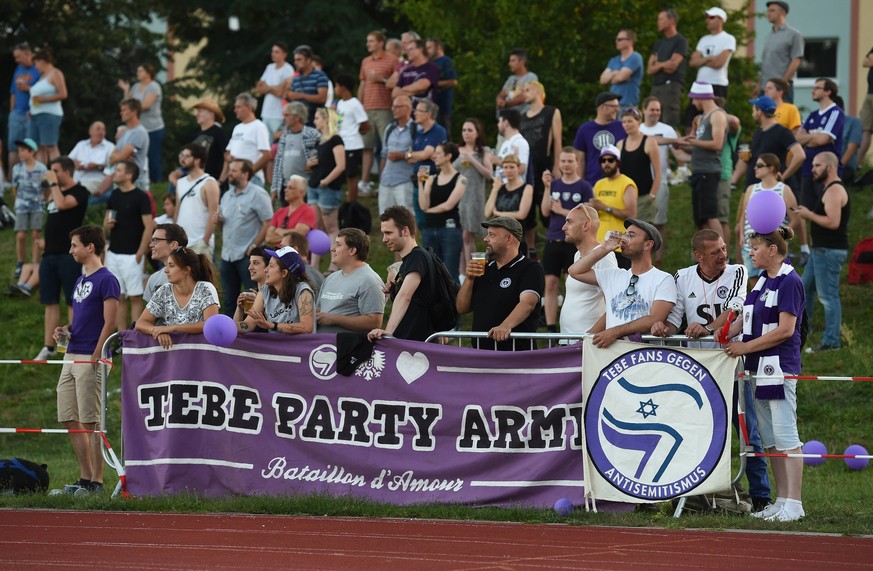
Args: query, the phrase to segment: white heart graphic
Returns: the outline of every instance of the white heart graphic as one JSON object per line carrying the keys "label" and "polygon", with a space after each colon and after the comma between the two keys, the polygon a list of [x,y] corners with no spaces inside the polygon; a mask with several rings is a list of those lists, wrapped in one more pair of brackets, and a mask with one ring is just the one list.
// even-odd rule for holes
{"label": "white heart graphic", "polygon": [[401,375],[408,384],[412,384],[426,373],[429,368],[429,362],[426,356],[419,351],[414,354],[404,351],[399,356],[396,363],[397,368]]}

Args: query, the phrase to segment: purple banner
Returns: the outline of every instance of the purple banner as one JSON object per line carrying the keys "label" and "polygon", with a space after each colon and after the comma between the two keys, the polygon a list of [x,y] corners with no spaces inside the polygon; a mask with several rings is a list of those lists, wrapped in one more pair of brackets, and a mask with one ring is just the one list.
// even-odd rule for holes
{"label": "purple banner", "polygon": [[299,494],[321,493],[355,496],[393,504],[435,503],[551,507],[559,497],[583,503],[581,345],[515,353],[486,351],[391,339],[379,341],[370,360],[349,377],[338,375],[335,335],[286,336],[254,334],[239,338],[228,348],[213,347],[201,336],[178,336],[173,349],[165,351],[150,337],[131,331],[123,333],[123,447],[130,491],[137,496],[191,491],[208,495]]}

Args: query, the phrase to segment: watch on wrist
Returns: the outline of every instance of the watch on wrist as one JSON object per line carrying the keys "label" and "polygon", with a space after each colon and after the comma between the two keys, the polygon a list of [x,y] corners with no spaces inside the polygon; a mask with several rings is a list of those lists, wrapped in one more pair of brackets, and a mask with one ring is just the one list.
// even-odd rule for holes
{"label": "watch on wrist", "polygon": [[277,331],[278,331],[278,322],[272,322],[272,326],[271,329]]}
{"label": "watch on wrist", "polygon": [[412,152],[410,151],[409,150],[406,154],[406,159],[408,160],[412,158]]}
{"label": "watch on wrist", "polygon": [[609,206],[607,206],[605,210],[607,213],[612,214],[613,210],[613,208]]}

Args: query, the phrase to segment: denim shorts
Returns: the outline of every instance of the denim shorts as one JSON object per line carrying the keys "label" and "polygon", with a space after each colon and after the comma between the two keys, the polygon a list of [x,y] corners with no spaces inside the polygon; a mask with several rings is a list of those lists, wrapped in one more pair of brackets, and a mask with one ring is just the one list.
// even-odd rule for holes
{"label": "denim shorts", "polygon": [[307,193],[307,203],[313,206],[319,206],[324,211],[328,211],[336,209],[340,206],[342,199],[342,190],[334,190],[328,187],[319,187],[317,188],[309,187]]}
{"label": "denim shorts", "polygon": [[63,116],[46,113],[42,113],[31,116],[29,131],[29,136],[35,140],[40,147],[57,146],[59,138],[59,131]]}
{"label": "denim shorts", "polygon": [[14,145],[15,141],[22,140],[27,138],[30,121],[24,113],[12,112],[8,118],[8,144],[14,151]]}
{"label": "denim shorts", "polygon": [[[798,436],[796,408],[797,403],[796,388],[797,380],[784,379],[785,400],[761,400],[756,398],[755,402],[758,424],[758,429],[761,439],[762,445],[765,449],[774,448],[779,451],[793,450],[802,446]],[[753,383],[753,391],[755,387]]]}

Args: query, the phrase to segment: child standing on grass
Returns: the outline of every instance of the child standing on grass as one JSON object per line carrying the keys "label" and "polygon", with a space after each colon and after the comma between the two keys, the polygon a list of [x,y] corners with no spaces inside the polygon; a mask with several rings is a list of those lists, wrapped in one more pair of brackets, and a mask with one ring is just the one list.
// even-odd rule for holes
{"label": "child standing on grass", "polygon": [[17,261],[14,276],[16,280],[20,277],[25,261],[27,233],[31,231],[31,263],[39,263],[39,242],[44,220],[45,200],[41,185],[42,180],[48,168],[40,162],[36,161],[35,157],[38,146],[32,138],[26,138],[15,142],[20,162],[13,167],[12,180],[15,199],[14,206],[16,218],[15,224]]}

